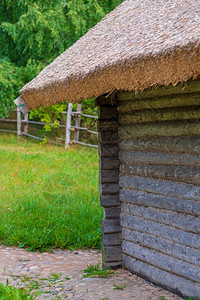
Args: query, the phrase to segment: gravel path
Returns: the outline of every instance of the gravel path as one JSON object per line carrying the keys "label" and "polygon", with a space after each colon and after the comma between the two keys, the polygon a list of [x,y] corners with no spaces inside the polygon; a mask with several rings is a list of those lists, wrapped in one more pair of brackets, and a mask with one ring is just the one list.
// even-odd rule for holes
{"label": "gravel path", "polygon": [[[88,264],[96,265],[99,262],[101,262],[101,255],[100,251],[92,250],[80,250],[76,251],[64,250],[54,250],[54,253],[27,252],[23,249],[11,247],[6,247],[0,244],[0,281],[6,284],[7,278],[9,281],[9,285],[14,285],[18,287],[33,288],[33,292],[43,291],[36,299],[59,299],[82,300],[93,300],[97,299],[106,300],[122,300],[124,299],[131,300],[135,299],[140,300],[177,300],[181,298],[136,276],[125,270],[121,269],[116,270],[115,274],[108,278],[83,278],[83,274],[82,270],[86,268]],[[124,287],[124,289],[114,289],[114,284],[120,287]]]}

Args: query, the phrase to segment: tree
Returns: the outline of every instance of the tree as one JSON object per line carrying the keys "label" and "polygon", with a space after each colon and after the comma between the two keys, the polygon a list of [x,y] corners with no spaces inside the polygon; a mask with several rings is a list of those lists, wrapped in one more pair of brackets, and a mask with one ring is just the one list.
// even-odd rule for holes
{"label": "tree", "polygon": [[15,1],[9,0],[2,0],[0,4],[0,88],[2,87],[0,95],[1,108],[0,111],[0,117],[5,116],[12,107],[14,99],[18,96],[20,88],[33,78],[47,65],[67,48],[69,47],[99,21],[101,20],[104,15],[116,7],[123,0],[106,0],[102,1],[96,0],[22,0]]}

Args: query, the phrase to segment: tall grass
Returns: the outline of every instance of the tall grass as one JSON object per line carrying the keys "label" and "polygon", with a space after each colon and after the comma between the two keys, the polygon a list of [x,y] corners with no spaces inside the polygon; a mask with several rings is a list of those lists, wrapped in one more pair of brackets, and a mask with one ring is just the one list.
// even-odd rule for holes
{"label": "tall grass", "polygon": [[65,248],[82,248],[86,247],[101,248],[101,233],[100,224],[102,216],[102,210],[99,205],[98,182],[98,157],[97,150],[80,147],[72,147],[67,150],[57,146],[42,145],[29,140],[22,139],[21,142],[17,140],[16,136],[0,134],[0,141],[0,237],[0,241],[9,245],[17,245],[21,247],[27,247],[31,250],[40,249],[40,250],[54,247]]}

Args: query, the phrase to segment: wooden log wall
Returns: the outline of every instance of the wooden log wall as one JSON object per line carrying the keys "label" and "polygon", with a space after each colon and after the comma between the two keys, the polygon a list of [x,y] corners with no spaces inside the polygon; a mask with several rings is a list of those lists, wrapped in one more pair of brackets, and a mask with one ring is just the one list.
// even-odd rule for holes
{"label": "wooden log wall", "polygon": [[137,95],[131,92],[122,92],[117,94],[117,99],[120,125],[118,132],[120,140],[119,147],[120,173],[119,177],[121,213],[123,265],[133,272],[184,297],[195,297],[200,300],[200,113],[200,80],[190,82],[174,87],[151,89]]}
{"label": "wooden log wall", "polygon": [[115,268],[121,266],[122,262],[121,236],[120,215],[119,190],[119,149],[118,144],[119,140],[118,131],[118,115],[116,99],[112,96],[106,97],[103,96],[96,99],[96,104],[99,107],[98,112],[99,116],[98,121],[99,143],[100,171],[99,175],[100,197],[101,205],[104,211],[104,218],[102,221],[102,233],[103,255],[103,259],[105,267],[110,267]]}

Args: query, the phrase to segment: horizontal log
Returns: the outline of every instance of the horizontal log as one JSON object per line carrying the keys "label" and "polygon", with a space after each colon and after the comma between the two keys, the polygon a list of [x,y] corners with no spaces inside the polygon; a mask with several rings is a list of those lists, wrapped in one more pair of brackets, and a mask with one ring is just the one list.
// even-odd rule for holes
{"label": "horizontal log", "polygon": [[105,263],[112,262],[122,262],[122,250],[121,246],[107,246],[103,247],[103,252],[104,252],[103,256]]}
{"label": "horizontal log", "polygon": [[118,206],[120,202],[119,201],[119,197],[118,192],[117,194],[109,195],[100,195],[100,203],[102,207],[109,207]]}
{"label": "horizontal log", "polygon": [[121,150],[120,149],[119,156],[119,160],[128,164],[153,164],[162,165],[187,166],[200,167],[200,155],[192,154],[186,154],[184,153],[180,155],[180,154],[171,153],[155,152],[132,151]]}
{"label": "horizontal log", "polygon": [[119,170],[100,170],[99,179],[100,183],[118,183],[119,181]]}
{"label": "horizontal log", "polygon": [[99,160],[100,167],[100,171],[105,170],[118,170],[119,168],[119,161],[118,157],[100,157],[100,162]]}
{"label": "horizontal log", "polygon": [[183,166],[169,166],[163,165],[145,164],[147,165],[139,164],[130,165],[123,163],[120,166],[120,171],[121,175],[134,175],[136,176],[152,178],[164,180],[171,180],[179,182],[192,183],[190,184],[200,185],[200,168],[191,167]]}
{"label": "horizontal log", "polygon": [[128,125],[120,126],[118,130],[120,140],[121,139],[126,139],[150,137],[161,137],[180,136],[189,135],[187,136],[195,135],[200,136],[199,122],[194,121],[188,122],[180,121],[178,122],[171,123],[167,122],[162,122],[154,124],[148,123],[150,124],[140,124]]}
{"label": "horizontal log", "polygon": [[119,121],[120,123],[125,125],[130,124],[134,124],[143,123],[168,121],[190,120],[194,119],[200,119],[200,107],[196,106],[192,107],[187,107],[181,108],[183,107],[177,108],[155,110],[151,110],[135,111],[134,113],[130,113],[128,114],[127,112],[119,114]]}
{"label": "horizontal log", "polygon": [[178,213],[170,210],[165,210],[156,208],[139,206],[133,204],[121,203],[121,211],[126,214],[136,216],[145,219],[154,221],[159,223],[168,225],[180,229],[184,231],[195,233],[200,233],[200,217],[196,217],[186,214],[182,213]]}
{"label": "horizontal log", "polygon": [[164,270],[177,275],[196,282],[200,283],[200,267],[191,264],[164,254],[155,250],[144,247],[132,242],[127,241],[123,240],[122,243],[122,247],[123,253],[124,253],[131,256],[132,257],[140,260],[150,264]]}
{"label": "horizontal log", "polygon": [[197,297],[196,299],[200,298],[200,289],[199,284],[192,281],[163,270],[149,264],[145,262],[138,260],[135,259],[130,256],[126,255],[124,255],[123,262],[123,264],[125,268],[142,277],[173,292],[180,294],[184,297]]}
{"label": "horizontal log", "polygon": [[107,219],[116,219],[120,217],[120,207],[110,207],[108,208],[104,208],[104,218]]}
{"label": "horizontal log", "polygon": [[102,157],[118,157],[119,152],[119,148],[117,144],[111,144],[107,143],[109,144],[100,144],[99,147],[99,156]]}
{"label": "horizontal log", "polygon": [[98,118],[101,119],[112,119],[112,118],[117,120],[118,118],[118,112],[116,107],[110,107],[112,106],[106,107],[108,106],[99,106],[98,113]]}
{"label": "horizontal log", "polygon": [[195,265],[200,266],[200,250],[194,249],[190,247],[176,243],[161,237],[155,236],[152,234],[135,231],[124,228],[122,228],[122,238],[123,240],[132,241],[139,244],[139,245],[144,246],[150,249],[158,250],[158,251],[179,259],[183,261],[185,261]]}
{"label": "horizontal log", "polygon": [[112,233],[117,233],[121,232],[121,228],[120,221],[119,219],[102,219],[102,233],[103,235],[107,233],[111,234]]}
{"label": "horizontal log", "polygon": [[104,132],[100,131],[98,136],[99,138],[99,142],[102,144],[115,144],[119,142],[119,136],[117,131],[102,131]]}
{"label": "horizontal log", "polygon": [[158,223],[153,221],[147,220],[133,216],[125,215],[127,214],[122,214],[121,219],[121,226],[131,230],[138,231],[145,233],[153,234],[153,235],[167,239],[176,243],[178,243],[199,250],[200,248],[200,235],[183,231],[170,226]]}
{"label": "horizontal log", "polygon": [[191,184],[182,183],[170,181],[156,180],[154,179],[144,178],[136,176],[120,176],[119,181],[119,185],[124,188],[138,190],[150,193],[153,193],[161,195],[167,195],[175,197],[182,199],[190,199],[200,201],[200,186],[196,186]]}
{"label": "horizontal log", "polygon": [[180,137],[163,137],[159,138],[143,139],[121,140],[119,144],[120,149],[128,150],[141,151],[147,151],[164,152],[185,153],[200,154],[200,137],[198,136],[182,136]]}
{"label": "horizontal log", "polygon": [[188,214],[195,216],[200,216],[200,201],[193,200],[189,199],[182,199],[174,196],[162,195],[155,194],[148,192],[137,191],[137,190],[120,189],[120,198],[121,202],[123,202],[137,205],[141,205],[147,207],[151,207],[169,210],[178,212]]}
{"label": "horizontal log", "polygon": [[188,94],[198,92],[200,91],[200,83],[199,79],[195,80],[191,80],[185,83],[180,83],[176,86],[171,85],[167,86],[161,86],[157,88],[149,88],[137,93],[133,91],[133,92],[122,91],[117,93],[117,99],[120,100],[127,100],[136,99],[151,98],[157,96],[162,97],[160,96],[165,96],[170,95],[170,96],[178,94]]}
{"label": "horizontal log", "polygon": [[122,101],[118,106],[118,111],[123,114],[128,113],[131,111],[158,109],[165,108],[165,109],[174,107],[178,108],[177,110],[179,111],[179,108],[188,106],[196,106],[200,105],[200,94],[198,93],[193,93],[191,94],[181,94],[166,96],[158,97],[158,96],[148,99],[149,98],[143,99],[134,99],[126,101]]}
{"label": "horizontal log", "polygon": [[121,233],[113,233],[109,234],[104,234],[102,238],[103,247],[104,246],[112,246],[121,245]]}
{"label": "horizontal log", "polygon": [[104,262],[104,264],[105,268],[113,269],[117,269],[122,267],[122,260],[115,262]]}
{"label": "horizontal log", "polygon": [[[17,123],[17,120],[15,119],[0,119],[0,122],[6,122],[13,123]],[[24,121],[24,120],[23,119],[23,121]]]}
{"label": "horizontal log", "polygon": [[107,195],[110,194],[115,194],[119,192],[119,184],[117,183],[104,183],[100,184],[99,188],[100,194],[104,195],[107,194]]}
{"label": "horizontal log", "polygon": [[111,119],[103,120],[99,119],[97,123],[98,132],[111,131],[113,132],[118,130],[119,124],[117,120],[115,119]]}

